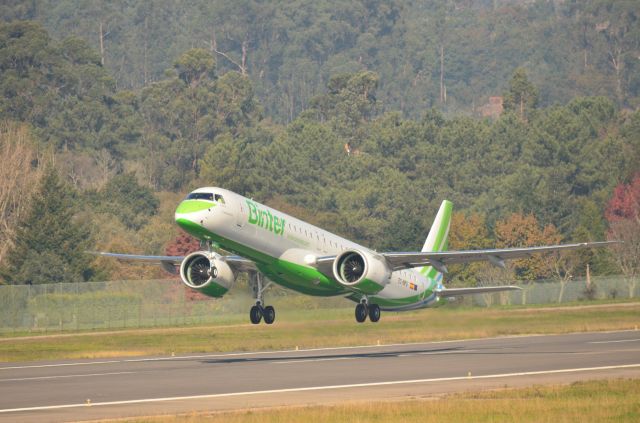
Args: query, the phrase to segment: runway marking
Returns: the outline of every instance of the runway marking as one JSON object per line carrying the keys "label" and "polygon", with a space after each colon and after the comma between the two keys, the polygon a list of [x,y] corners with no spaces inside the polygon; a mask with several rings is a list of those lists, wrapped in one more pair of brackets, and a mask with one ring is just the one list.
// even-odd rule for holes
{"label": "runway marking", "polygon": [[479,351],[475,349],[468,349],[470,350],[450,351],[443,351],[425,352],[421,352],[399,355],[402,356],[423,355],[435,355],[452,354],[469,353]]}
{"label": "runway marking", "polygon": [[333,357],[331,358],[325,358],[303,359],[294,360],[280,361],[274,362],[271,364],[293,364],[300,363],[317,362],[328,361],[349,360],[353,360],[358,358],[360,357]]}
{"label": "runway marking", "polygon": [[90,377],[101,376],[116,375],[131,374],[136,372],[111,372],[109,373],[102,373],[86,374],[68,375],[48,376],[34,377],[20,378],[4,379],[0,379],[0,382],[19,381],[44,380],[52,379],[73,378]]}
{"label": "runway marking", "polygon": [[587,343],[594,344],[601,344],[616,343],[635,342],[640,341],[640,338],[636,338],[638,339],[627,339],[621,340],[601,341],[590,341]]}
{"label": "runway marking", "polygon": [[188,400],[221,398],[239,396],[247,396],[265,394],[273,394],[341,389],[397,385],[466,380],[475,380],[539,375],[583,372],[590,371],[632,368],[640,368],[640,363],[635,364],[619,365],[584,368],[577,368],[510,373],[473,376],[464,376],[424,379],[406,380],[337,385],[290,388],[267,390],[186,396],[115,401],[101,402],[96,402],[89,405],[85,403],[66,404],[49,406],[43,406],[8,409],[0,409],[0,413],[53,410],[60,409],[117,405],[123,405]]}

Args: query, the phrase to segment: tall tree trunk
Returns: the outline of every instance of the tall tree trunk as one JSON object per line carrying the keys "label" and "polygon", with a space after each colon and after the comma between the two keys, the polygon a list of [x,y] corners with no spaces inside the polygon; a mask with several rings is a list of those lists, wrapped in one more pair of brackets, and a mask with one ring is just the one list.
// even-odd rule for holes
{"label": "tall tree trunk", "polygon": [[101,63],[103,67],[105,63],[104,50],[104,38],[103,25],[102,21],[100,21],[99,26],[99,43],[100,45]]}
{"label": "tall tree trunk", "polygon": [[149,17],[145,16],[144,23],[144,34],[143,41],[144,39],[143,50],[144,57],[143,60],[143,83],[145,87],[148,82],[148,18]]}
{"label": "tall tree trunk", "polygon": [[446,101],[444,85],[444,48],[443,44],[441,44],[440,53],[440,102],[443,103]]}

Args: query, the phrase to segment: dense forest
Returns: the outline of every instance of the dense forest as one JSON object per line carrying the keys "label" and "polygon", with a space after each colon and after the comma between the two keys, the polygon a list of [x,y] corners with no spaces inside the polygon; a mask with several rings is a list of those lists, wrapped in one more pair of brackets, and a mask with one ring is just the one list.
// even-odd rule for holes
{"label": "dense forest", "polygon": [[637,21],[638,5],[636,0],[393,0],[389,1],[373,0],[339,1],[189,0],[181,2],[166,0],[86,1],[80,8],[75,0],[9,0],[8,5],[0,6],[0,15],[7,19],[38,20],[56,40],[76,36],[86,40],[99,56],[118,89],[137,89],[162,80],[175,59],[190,48],[204,48],[214,56],[221,74],[233,70],[249,77],[267,116],[277,122],[288,123],[309,107],[312,98],[322,93],[333,75],[371,70],[380,76],[376,102],[383,111],[401,111],[405,117],[419,118],[424,110],[435,106],[447,113],[473,115],[493,96],[502,94],[515,67],[526,67],[531,79],[540,90],[541,105],[564,104],[574,96],[610,96],[620,108],[639,106],[640,91],[640,26]]}
{"label": "dense forest", "polygon": [[[452,1],[264,2],[260,1],[110,2],[37,1],[13,1],[0,6],[0,135],[2,158],[0,201],[0,277],[5,284],[159,276],[158,270],[87,258],[84,249],[158,253],[186,244],[172,224],[173,208],[186,192],[200,185],[218,185],[247,195],[379,250],[416,250],[422,243],[440,200],[451,199],[457,211],[451,230],[450,248],[526,245],[623,237],[638,231],[640,200],[640,25],[635,1]],[[587,263],[595,273],[626,272],[618,254],[602,252],[548,260],[543,258],[516,263],[501,277],[528,280],[584,273]],[[476,284],[496,276],[480,265],[453,268],[449,279],[458,284]],[[500,98],[497,112],[484,114],[489,97]]]}

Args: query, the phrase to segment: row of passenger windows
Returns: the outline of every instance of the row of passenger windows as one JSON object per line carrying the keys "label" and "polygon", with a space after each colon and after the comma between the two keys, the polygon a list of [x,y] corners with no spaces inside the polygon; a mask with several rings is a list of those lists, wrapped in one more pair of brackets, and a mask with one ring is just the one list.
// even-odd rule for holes
{"label": "row of passenger windows", "polygon": [[[312,231],[299,227],[294,224],[288,223],[288,227],[290,231],[298,233],[302,235],[303,234],[308,238],[314,240],[314,235]],[[315,239],[320,242],[321,240],[325,246],[328,246],[332,248],[338,248],[342,250],[347,250],[343,245],[337,243],[330,239],[328,244],[326,238],[323,234],[322,241],[320,235],[316,230],[315,235]]]}

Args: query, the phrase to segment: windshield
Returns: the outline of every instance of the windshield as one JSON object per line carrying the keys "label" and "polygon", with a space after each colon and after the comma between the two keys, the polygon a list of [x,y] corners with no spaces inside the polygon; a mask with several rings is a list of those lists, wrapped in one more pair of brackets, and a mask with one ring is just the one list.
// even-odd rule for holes
{"label": "windshield", "polygon": [[186,199],[189,200],[205,200],[214,201],[214,195],[211,193],[195,192],[189,194]]}

